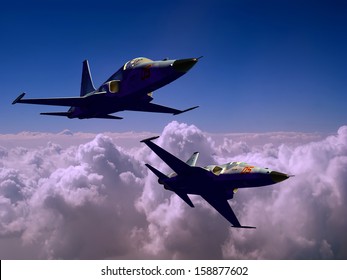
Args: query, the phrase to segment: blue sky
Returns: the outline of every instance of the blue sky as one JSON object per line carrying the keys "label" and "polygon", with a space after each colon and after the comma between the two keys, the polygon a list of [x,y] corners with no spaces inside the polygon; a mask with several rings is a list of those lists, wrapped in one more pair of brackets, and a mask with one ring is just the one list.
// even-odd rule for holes
{"label": "blue sky", "polygon": [[[333,132],[346,123],[347,85],[347,5],[344,1],[138,1],[74,1],[36,1],[2,4],[0,12],[0,33],[1,37],[0,74],[2,101],[0,107],[1,128],[0,133],[14,133],[22,131],[45,131],[56,132],[66,129],[89,132],[118,131],[159,131],[172,120],[194,124],[205,131],[214,132],[253,132],[282,131]],[[66,118],[39,116],[40,112],[56,111],[56,107],[23,105],[12,106],[11,101],[24,90],[28,97],[78,96],[79,92],[82,60],[89,59],[95,86],[99,84],[128,60],[142,55],[153,59],[205,56],[189,73],[171,84],[155,92],[154,102],[181,109],[200,104],[199,109],[177,116],[144,113],[122,112],[116,114],[125,118],[121,121],[99,120],[70,120]]]}

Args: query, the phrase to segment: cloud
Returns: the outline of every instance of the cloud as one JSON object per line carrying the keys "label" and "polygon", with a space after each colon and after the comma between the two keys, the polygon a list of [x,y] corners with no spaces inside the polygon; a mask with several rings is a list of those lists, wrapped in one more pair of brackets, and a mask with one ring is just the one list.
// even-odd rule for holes
{"label": "cloud", "polygon": [[271,163],[273,168],[295,174],[295,177],[273,187],[267,196],[257,197],[251,194],[251,190],[246,192],[247,197],[240,198],[238,202],[249,205],[244,209],[241,218],[259,226],[256,232],[238,232],[231,234],[224,248],[224,256],[232,258],[301,259],[311,259],[330,258],[345,259],[347,255],[346,248],[347,244],[343,236],[347,229],[347,222],[343,217],[346,210],[347,195],[346,191],[347,175],[347,126],[340,128],[336,136],[330,136],[322,141],[309,143],[292,148],[288,148],[284,143],[270,156],[266,157],[268,147],[259,153],[250,153],[244,156],[245,159],[251,158],[258,162]]}
{"label": "cloud", "polygon": [[5,259],[37,258],[42,259],[103,259],[107,258],[132,259],[298,259],[347,259],[347,242],[345,238],[347,222],[344,218],[347,209],[347,126],[340,127],[336,135],[323,136],[316,134],[295,133],[237,134],[213,135],[202,131],[195,126],[173,121],[165,127],[156,143],[185,161],[195,150],[200,152],[199,165],[222,163],[234,160],[243,161],[296,175],[282,183],[263,188],[239,190],[230,203],[242,224],[257,226],[257,230],[232,229],[226,221],[200,197],[191,196],[196,208],[190,208],[174,194],[164,189],[157,183],[157,179],[143,164],[147,162],[166,173],[171,171],[147,146],[139,144],[134,146],[128,145],[154,134],[148,133],[106,134],[93,135],[64,131],[55,135],[42,133],[24,133],[17,135],[0,135],[0,258]]}
{"label": "cloud", "polygon": [[[45,147],[32,150],[28,150],[21,148],[13,149],[8,153],[13,156],[6,164],[14,166],[13,162],[23,160],[18,165],[21,171],[8,168],[2,168],[0,174],[2,184],[0,188],[1,198],[0,202],[5,214],[1,219],[1,236],[18,235],[24,247],[35,245],[41,249],[38,255],[31,256],[35,258],[58,258],[71,259],[78,258],[87,259],[115,257],[126,255],[132,246],[132,242],[129,233],[144,224],[145,217],[134,208],[133,202],[142,192],[141,184],[135,176],[141,176],[144,169],[140,164],[114,144],[110,138],[99,134],[94,140],[78,147],[73,147],[63,150],[51,143]],[[6,253],[2,251],[2,258],[6,258]],[[57,160],[58,155],[64,160]]]}
{"label": "cloud", "polygon": [[[0,134],[0,152],[1,150],[1,146],[7,148],[25,147],[28,148],[36,148],[39,146],[45,146],[48,141],[57,144],[63,148],[67,148],[73,146],[71,145],[77,146],[85,143],[94,139],[96,135],[94,133],[78,132],[73,132],[67,129],[66,129],[58,133],[40,132],[31,132],[25,131],[20,133],[14,134]],[[116,132],[104,132],[103,135],[109,137],[116,143],[120,146],[129,149],[136,147],[136,148],[140,147],[140,140],[150,136],[152,134],[148,132],[134,132],[133,131],[120,133]],[[0,154],[1,157],[1,151]]]}

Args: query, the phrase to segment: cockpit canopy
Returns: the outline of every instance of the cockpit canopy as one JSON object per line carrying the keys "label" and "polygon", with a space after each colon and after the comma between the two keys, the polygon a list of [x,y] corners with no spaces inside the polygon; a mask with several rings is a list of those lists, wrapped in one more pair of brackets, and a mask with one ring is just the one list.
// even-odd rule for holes
{"label": "cockpit canopy", "polygon": [[139,58],[135,58],[131,60],[124,64],[123,70],[126,70],[131,69],[135,67],[139,64],[145,63],[149,63],[153,62],[153,60],[143,57],[137,57]]}
{"label": "cockpit canopy", "polygon": [[[139,57],[131,60],[124,64],[124,66],[120,68],[120,69],[107,79],[107,80],[103,85],[111,81],[122,81],[123,79],[123,72],[126,70],[132,69],[138,65],[141,64],[146,63],[144,64],[149,64],[153,62],[153,60],[143,57]],[[100,91],[106,91],[101,87],[97,90]]]}

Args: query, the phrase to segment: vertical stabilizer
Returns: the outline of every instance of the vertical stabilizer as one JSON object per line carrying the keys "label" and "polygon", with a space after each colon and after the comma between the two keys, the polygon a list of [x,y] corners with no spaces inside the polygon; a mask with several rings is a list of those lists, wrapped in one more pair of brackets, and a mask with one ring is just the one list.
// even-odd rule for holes
{"label": "vertical stabilizer", "polygon": [[190,165],[191,166],[195,166],[199,155],[199,152],[194,152],[196,153],[193,153],[191,157],[187,160],[186,164]]}
{"label": "vertical stabilizer", "polygon": [[80,97],[84,96],[89,93],[95,91],[95,87],[94,87],[90,72],[88,60],[87,60],[83,61],[82,77],[81,82]]}

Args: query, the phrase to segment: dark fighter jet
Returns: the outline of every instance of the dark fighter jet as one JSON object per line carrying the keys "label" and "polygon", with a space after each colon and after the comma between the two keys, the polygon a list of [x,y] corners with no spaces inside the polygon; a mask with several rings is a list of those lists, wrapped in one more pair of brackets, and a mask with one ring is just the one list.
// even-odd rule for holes
{"label": "dark fighter jet", "polygon": [[165,59],[160,61],[154,61],[143,57],[139,57],[128,62],[117,71],[98,88],[96,90],[93,84],[87,60],[83,62],[82,79],[81,84],[80,97],[29,99],[23,99],[25,93],[23,93],[14,100],[12,104],[21,103],[60,106],[71,106],[67,112],[58,112],[40,113],[43,115],[64,116],[70,118],[78,118],[80,119],[91,118],[122,119],[123,118],[111,115],[112,113],[126,110],[131,111],[142,111],[147,112],[170,113],[176,115],[197,108],[197,106],[184,110],[175,109],[152,103],[152,92],[170,83],[188,72],[197,62],[199,58],[194,58],[174,60]]}
{"label": "dark fighter jet", "polygon": [[195,207],[187,194],[200,195],[226,219],[236,228],[255,228],[248,226],[242,226],[230,206],[227,200],[232,199],[238,188],[251,188],[264,186],[274,184],[285,180],[292,176],[265,168],[252,166],[243,162],[232,162],[221,165],[209,165],[205,167],[199,167],[195,166],[199,153],[194,153],[189,160],[185,163],[151,141],[159,137],[159,136],[141,140],[158,155],[174,172],[168,175],[164,174],[150,165],[146,165],[158,178],[158,183],[164,185],[165,189],[173,191],[191,207]]}

